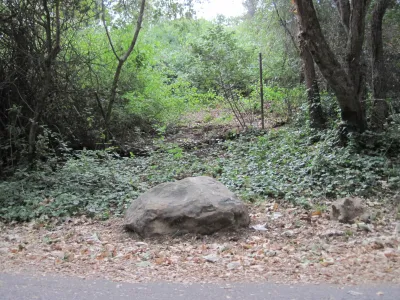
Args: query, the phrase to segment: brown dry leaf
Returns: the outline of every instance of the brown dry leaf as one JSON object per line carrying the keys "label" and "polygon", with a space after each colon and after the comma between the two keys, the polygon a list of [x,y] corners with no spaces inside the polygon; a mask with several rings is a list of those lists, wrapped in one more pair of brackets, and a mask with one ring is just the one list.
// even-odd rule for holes
{"label": "brown dry leaf", "polygon": [[98,260],[102,260],[107,257],[107,256],[106,252],[101,252],[100,254],[96,255],[96,259]]}
{"label": "brown dry leaf", "polygon": [[165,259],[161,257],[157,257],[159,258],[155,258],[154,262],[158,265],[160,265],[164,263],[165,261]]}
{"label": "brown dry leaf", "polygon": [[307,221],[309,223],[311,223],[311,217],[309,213],[305,213],[300,216],[300,220]]}
{"label": "brown dry leaf", "polygon": [[242,247],[245,249],[252,249],[253,247],[253,245],[249,244],[242,244]]}
{"label": "brown dry leaf", "polygon": [[332,258],[325,258],[324,260],[320,262],[321,265],[325,267],[327,267],[334,264],[334,259]]}
{"label": "brown dry leaf", "polygon": [[323,213],[319,210],[315,210],[317,211],[313,211],[311,215],[314,216],[321,216],[322,214]]}
{"label": "brown dry leaf", "polygon": [[278,202],[277,204],[276,201],[273,205],[273,211],[277,211],[279,208]]}
{"label": "brown dry leaf", "polygon": [[390,249],[384,252],[384,256],[388,258],[396,258],[398,255],[395,251],[394,249]]}
{"label": "brown dry leaf", "polygon": [[51,245],[51,249],[54,250],[61,251],[62,250],[62,246],[61,245],[57,243],[58,244],[53,244]]}
{"label": "brown dry leaf", "polygon": [[132,258],[132,255],[129,253],[128,253],[124,255],[123,258],[124,260],[128,260]]}
{"label": "brown dry leaf", "polygon": [[[386,221],[382,224],[374,223],[375,227],[373,231],[356,230],[349,225],[323,219],[316,215],[317,222],[305,222],[302,217],[313,218],[312,213],[308,214],[302,209],[280,204],[279,209],[284,211],[278,220],[268,223],[268,231],[259,232],[246,228],[233,233],[222,233],[206,236],[185,235],[173,238],[135,240],[132,236],[123,230],[123,220],[115,218],[107,221],[85,220],[81,218],[72,218],[69,222],[60,224],[55,221],[50,230],[25,224],[0,225],[0,264],[6,272],[60,273],[64,275],[76,275],[88,278],[93,277],[134,282],[161,281],[188,282],[265,282],[266,280],[287,283],[299,282],[308,283],[361,284],[377,282],[400,284],[400,237],[393,235],[393,225],[396,224],[394,210],[389,209],[385,216]],[[269,217],[266,213],[265,208],[271,211],[276,202],[260,206],[249,205],[252,225],[265,223]],[[220,260],[213,264],[207,263],[203,257],[212,253],[219,255]],[[27,249],[21,252],[17,244],[23,244]],[[381,241],[381,245],[374,246],[374,240]],[[139,271],[137,263],[148,261],[142,264]],[[284,235],[288,231],[292,231],[294,235]]]}
{"label": "brown dry leaf", "polygon": [[89,255],[90,254],[90,250],[88,248],[84,248],[86,249],[83,249],[80,251],[81,255]]}

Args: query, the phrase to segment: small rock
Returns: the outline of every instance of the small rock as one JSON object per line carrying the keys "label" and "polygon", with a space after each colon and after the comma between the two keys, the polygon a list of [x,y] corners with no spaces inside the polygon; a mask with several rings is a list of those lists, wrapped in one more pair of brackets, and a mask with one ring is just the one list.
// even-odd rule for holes
{"label": "small rock", "polygon": [[211,255],[203,256],[203,257],[206,261],[214,263],[218,261],[220,259],[218,255],[214,254],[209,254]]}
{"label": "small rock", "polygon": [[331,212],[331,220],[337,220],[342,223],[353,223],[356,218],[361,216],[365,211],[363,204],[362,198],[352,198],[349,197],[345,198],[339,199],[332,203]]}
{"label": "small rock", "polygon": [[319,236],[323,237],[327,237],[342,236],[344,235],[344,232],[340,230],[332,229],[330,229],[326,231]]}
{"label": "small rock", "polygon": [[350,290],[349,292],[348,290],[348,294],[355,296],[359,296],[364,294],[363,293],[355,291]]}
{"label": "small rock", "polygon": [[366,224],[362,222],[361,223],[357,223],[357,228],[358,228],[365,231],[370,232],[374,231],[373,230],[373,225],[371,224]]}
{"label": "small rock", "polygon": [[143,261],[135,264],[139,267],[150,267],[151,265],[152,264],[148,261]]}
{"label": "small rock", "polygon": [[9,242],[13,242],[20,243],[21,241],[21,240],[20,236],[16,235],[9,235],[5,237],[5,241]]}
{"label": "small rock", "polygon": [[256,270],[260,272],[263,272],[265,270],[264,266],[260,265],[253,265],[249,268]]}
{"label": "small rock", "polygon": [[274,212],[271,217],[272,220],[275,220],[280,218],[284,215],[282,213],[278,212]]}
{"label": "small rock", "polygon": [[263,253],[265,253],[265,256],[269,257],[273,257],[277,255],[277,251],[275,251],[269,250]]}
{"label": "small rock", "polygon": [[385,248],[384,242],[381,240],[377,239],[373,239],[368,241],[368,244],[371,245],[372,248],[376,250]]}
{"label": "small rock", "polygon": [[236,261],[234,262],[228,263],[227,266],[228,270],[232,270],[237,269],[241,267],[241,263]]}
{"label": "small rock", "polygon": [[395,225],[394,235],[396,236],[400,236],[400,222],[397,222],[396,227]]}
{"label": "small rock", "polygon": [[63,259],[65,258],[65,253],[62,251],[52,251],[50,254],[54,257],[56,258]]}
{"label": "small rock", "polygon": [[282,234],[283,236],[288,237],[293,237],[295,235],[294,231],[290,230],[286,230],[288,231],[284,231]]}
{"label": "small rock", "polygon": [[373,218],[373,216],[369,213],[368,212],[363,214],[360,217],[360,221],[361,221],[368,224],[369,222],[370,224]]}
{"label": "small rock", "polygon": [[65,252],[64,255],[64,260],[66,261],[71,262],[73,261],[75,257],[73,253],[71,252]]}

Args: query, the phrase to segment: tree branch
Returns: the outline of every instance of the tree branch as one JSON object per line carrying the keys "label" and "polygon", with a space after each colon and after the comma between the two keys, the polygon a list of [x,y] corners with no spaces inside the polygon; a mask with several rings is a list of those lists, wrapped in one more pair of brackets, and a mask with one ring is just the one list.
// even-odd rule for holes
{"label": "tree branch", "polygon": [[114,47],[109,31],[106,23],[105,16],[105,9],[104,0],[101,1],[102,7],[102,17],[101,17],[103,25],[105,29],[107,37],[113,53],[119,62],[121,60]]}
{"label": "tree branch", "polygon": [[125,61],[130,55],[134,48],[138,38],[142,23],[144,14],[145,6],[145,0],[142,0],[140,8],[139,16],[138,17],[136,29],[131,43],[126,53],[123,55],[122,60]]}
{"label": "tree branch", "polygon": [[297,43],[294,37],[287,26],[286,22],[284,21],[280,15],[277,7],[275,2],[274,1],[272,2],[277,16],[281,25],[287,33],[291,39],[293,45],[298,53],[301,51],[299,49]]}
{"label": "tree branch", "polygon": [[[142,0],[141,2],[139,15],[138,17],[136,29],[133,37],[129,47],[125,54],[121,57],[118,57],[113,47],[113,51],[116,56],[118,60],[118,65],[114,74],[114,76],[110,94],[110,100],[107,108],[106,117],[106,123],[108,124],[110,120],[113,106],[116,99],[116,94],[120,76],[122,69],[123,65],[130,55],[134,48],[138,38],[140,32],[144,14],[146,0]],[[111,39],[108,32],[107,35],[111,44]],[[104,18],[104,13],[103,16]]]}

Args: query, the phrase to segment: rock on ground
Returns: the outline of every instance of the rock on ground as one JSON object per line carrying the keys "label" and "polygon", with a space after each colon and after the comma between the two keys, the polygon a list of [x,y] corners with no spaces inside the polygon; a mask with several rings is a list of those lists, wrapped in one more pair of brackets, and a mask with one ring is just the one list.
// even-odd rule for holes
{"label": "rock on ground", "polygon": [[353,198],[348,197],[339,199],[332,203],[331,220],[337,220],[342,223],[352,223],[356,218],[361,216],[365,212],[365,208],[363,205],[363,200],[360,198]]}
{"label": "rock on ground", "polygon": [[190,233],[210,234],[223,229],[236,229],[240,227],[245,227],[249,225],[250,219],[247,207],[230,191],[223,184],[212,178],[204,176],[199,177],[191,177],[178,181],[170,183],[163,183],[151,189],[132,202],[125,215],[125,227],[135,232],[144,237]]}

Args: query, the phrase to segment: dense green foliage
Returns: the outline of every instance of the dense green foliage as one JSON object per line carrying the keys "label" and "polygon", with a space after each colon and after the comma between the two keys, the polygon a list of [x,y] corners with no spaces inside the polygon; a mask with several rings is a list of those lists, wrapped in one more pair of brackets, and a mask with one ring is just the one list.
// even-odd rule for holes
{"label": "dense green foliage", "polygon": [[174,144],[164,144],[161,149],[147,157],[120,158],[111,151],[81,151],[73,157],[67,155],[65,164],[55,171],[46,168],[46,163],[40,171],[30,172],[20,170],[12,177],[0,183],[0,215],[3,220],[14,220],[25,221],[34,218],[48,219],[54,217],[63,217],[84,214],[106,219],[112,215],[121,215],[129,203],[141,193],[160,183],[184,178],[188,176],[206,175],[215,177],[244,199],[254,202],[270,199],[285,199],[294,203],[308,206],[328,198],[351,195],[384,198],[396,192],[400,187],[400,160],[385,156],[395,141],[389,136],[383,137],[381,147],[377,149],[370,149],[368,153],[360,153],[353,147],[341,148],[336,146],[336,131],[328,131],[319,135],[319,142],[311,142],[315,138],[308,130],[291,128],[282,128],[263,135],[245,134],[237,139],[218,144],[210,148],[187,151]]}

